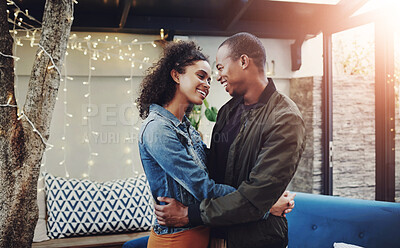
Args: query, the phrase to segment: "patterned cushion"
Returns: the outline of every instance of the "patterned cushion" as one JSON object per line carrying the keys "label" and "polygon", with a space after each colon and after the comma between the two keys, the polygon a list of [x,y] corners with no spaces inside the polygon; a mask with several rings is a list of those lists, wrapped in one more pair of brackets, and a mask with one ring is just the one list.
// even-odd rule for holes
{"label": "patterned cushion", "polygon": [[150,190],[146,178],[144,174],[129,179],[112,181],[102,183],[94,182],[89,180],[67,179],[59,177],[55,177],[47,173],[44,173],[48,219],[47,224],[48,236],[51,238],[57,238],[105,233],[111,233],[133,231],[142,231],[149,230],[153,222],[153,204]]}

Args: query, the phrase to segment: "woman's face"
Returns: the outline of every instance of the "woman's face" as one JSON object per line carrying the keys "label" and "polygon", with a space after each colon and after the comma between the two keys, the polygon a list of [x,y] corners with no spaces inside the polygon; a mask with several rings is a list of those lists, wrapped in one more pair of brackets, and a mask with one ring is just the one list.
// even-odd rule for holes
{"label": "woman's face", "polygon": [[178,77],[173,79],[178,82],[177,90],[183,98],[187,103],[192,104],[201,105],[208,94],[210,86],[211,78],[211,67],[207,61],[200,60],[191,65],[187,66],[185,69],[185,73],[176,75]]}

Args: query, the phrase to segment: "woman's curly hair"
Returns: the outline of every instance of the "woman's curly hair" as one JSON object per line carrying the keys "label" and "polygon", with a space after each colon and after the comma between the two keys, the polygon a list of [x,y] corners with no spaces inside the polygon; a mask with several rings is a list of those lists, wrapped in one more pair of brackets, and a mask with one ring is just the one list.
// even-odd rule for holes
{"label": "woman's curly hair", "polygon": [[192,65],[197,61],[201,60],[208,61],[208,57],[201,52],[201,48],[193,41],[181,41],[177,42],[174,42],[167,45],[164,50],[162,58],[154,65],[148,69],[147,74],[140,85],[139,96],[136,100],[137,106],[139,110],[140,117],[144,119],[149,115],[149,106],[154,103],[163,106],[171,101],[175,95],[176,91],[176,84],[170,74],[171,70],[175,69],[178,73],[183,74],[187,66]]}

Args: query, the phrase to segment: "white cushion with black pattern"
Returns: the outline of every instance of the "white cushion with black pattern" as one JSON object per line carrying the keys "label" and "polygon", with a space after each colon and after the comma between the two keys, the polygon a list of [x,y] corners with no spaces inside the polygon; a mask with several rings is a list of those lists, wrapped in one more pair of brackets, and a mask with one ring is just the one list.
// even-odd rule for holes
{"label": "white cushion with black pattern", "polygon": [[105,233],[113,233],[133,231],[142,231],[149,230],[153,222],[153,205],[151,193],[146,178],[144,174],[129,179],[110,181],[101,183],[88,180],[70,179],[56,177],[47,173],[44,174],[46,195],[47,211],[48,216],[47,223],[48,236],[51,238],[57,238]]}

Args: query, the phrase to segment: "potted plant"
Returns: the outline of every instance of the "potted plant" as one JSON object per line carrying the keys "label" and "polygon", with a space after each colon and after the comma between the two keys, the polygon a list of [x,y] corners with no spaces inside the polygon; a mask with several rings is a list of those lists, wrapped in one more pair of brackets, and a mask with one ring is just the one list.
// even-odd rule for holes
{"label": "potted plant", "polygon": [[[189,117],[191,124],[198,132],[200,121],[202,117],[202,107],[203,105],[194,105],[191,113]],[[212,122],[216,122],[217,112],[218,114],[218,109],[214,107],[210,107],[209,104],[206,99],[203,102],[203,103],[206,109],[205,108],[204,114],[207,119]]]}

